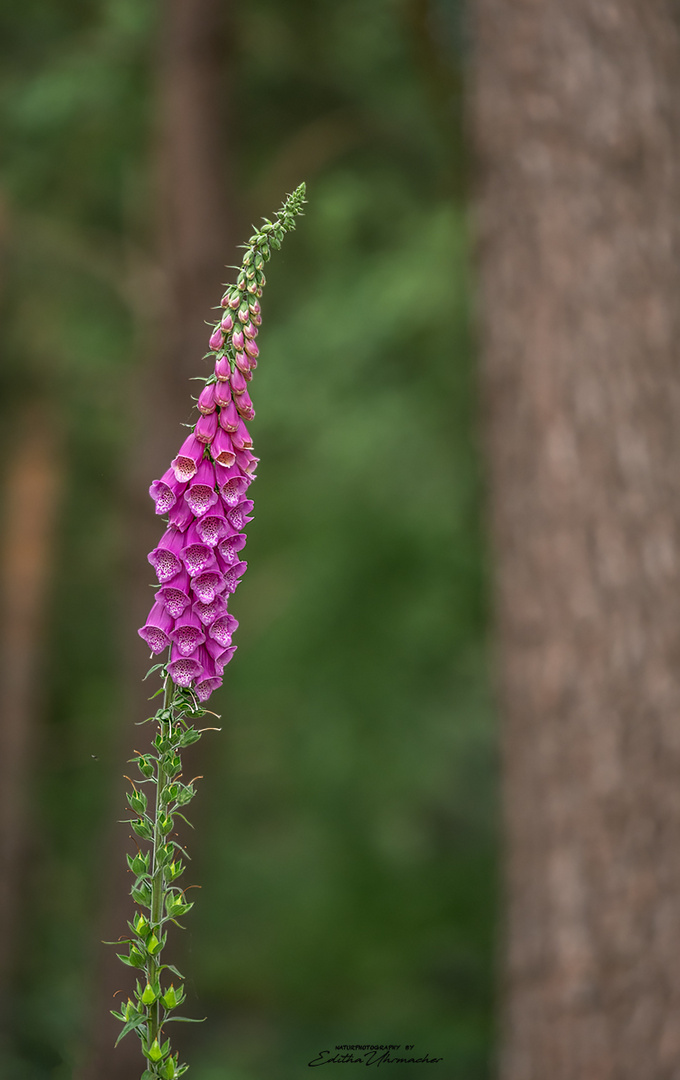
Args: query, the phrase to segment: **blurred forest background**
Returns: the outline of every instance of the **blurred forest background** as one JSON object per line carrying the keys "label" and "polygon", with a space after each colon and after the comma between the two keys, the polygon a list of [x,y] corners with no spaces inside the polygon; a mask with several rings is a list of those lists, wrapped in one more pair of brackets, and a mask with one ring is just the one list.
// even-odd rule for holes
{"label": "blurred forest background", "polygon": [[[190,880],[202,886],[186,932],[171,947],[189,977],[190,1014],[209,1018],[174,1035],[197,1080],[294,1080],[320,1049],[347,1042],[411,1043],[446,1060],[442,1076],[479,1080],[490,1075],[496,889],[495,764],[485,645],[487,618],[470,306],[460,83],[465,34],[458,0],[252,0],[246,7],[204,0],[188,5],[140,0],[26,0],[0,4],[0,284],[2,367],[2,627],[5,655],[1,820],[4,885],[0,889],[0,1075],[8,1080],[129,1078],[140,1051],[131,1038],[111,1053],[118,1026],[107,1014],[129,974],[99,942],[122,933],[131,910],[122,852],[131,848],[121,819],[127,757],[147,739],[139,680],[148,660],[138,636],[153,576],[145,557],[159,529],[146,488],[166,467],[190,415],[191,375],[204,373],[205,323],[250,228],[304,178],[308,186],[308,213],[269,266],[255,398],[255,448],[261,459],[248,545],[249,572],[235,598],[239,652],[215,701],[223,726],[195,748],[187,768],[206,775],[193,811]],[[404,1080],[423,1071],[400,1066]]]}

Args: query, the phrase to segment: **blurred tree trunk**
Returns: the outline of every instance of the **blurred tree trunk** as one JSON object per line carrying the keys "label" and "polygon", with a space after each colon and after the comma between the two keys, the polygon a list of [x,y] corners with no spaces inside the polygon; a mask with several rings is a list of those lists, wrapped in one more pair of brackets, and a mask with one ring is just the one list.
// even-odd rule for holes
{"label": "blurred tree trunk", "polygon": [[[148,684],[141,681],[150,662],[135,630],[144,623],[151,601],[153,576],[146,555],[157,543],[163,527],[148,497],[149,483],[167,468],[183,437],[180,424],[189,420],[192,410],[190,376],[209,372],[200,361],[207,349],[206,322],[220,295],[220,282],[225,280],[225,266],[235,247],[234,212],[228,165],[231,149],[228,139],[227,21],[230,5],[220,0],[168,0],[164,7],[158,57],[157,98],[158,125],[153,165],[157,183],[160,289],[155,293],[152,284],[137,301],[146,327],[148,363],[142,372],[138,404],[138,434],[127,483],[125,534],[129,542],[121,626],[126,658],[126,713],[121,729],[120,764],[148,741],[146,730],[132,727],[149,714]],[[94,1014],[94,1041],[79,1077],[83,1080],[127,1080],[141,1072],[142,1060],[137,1037],[128,1037],[112,1052],[121,1025],[109,1015],[113,993],[120,987],[131,987],[135,980],[116,958],[114,948],[101,955]],[[111,939],[124,932],[133,910],[125,867],[125,852],[132,849],[125,827],[116,824],[106,855],[107,896],[102,917],[102,936]],[[122,776],[117,786],[115,817],[123,806]]]}
{"label": "blurred tree trunk", "polygon": [[502,1080],[667,1080],[680,1076],[680,476],[680,33],[677,4],[664,0],[476,0],[472,116],[478,155],[482,346],[501,677],[507,906]]}
{"label": "blurred tree trunk", "polygon": [[30,844],[29,792],[32,776],[31,757],[37,741],[36,725],[39,712],[41,690],[40,665],[46,609],[46,599],[62,475],[57,437],[47,405],[31,403],[24,409],[5,451],[6,476],[3,490],[4,522],[1,552],[0,635],[3,660],[2,691],[2,780],[0,784],[0,1006],[3,1028],[11,1014],[11,985],[18,957],[22,889]]}

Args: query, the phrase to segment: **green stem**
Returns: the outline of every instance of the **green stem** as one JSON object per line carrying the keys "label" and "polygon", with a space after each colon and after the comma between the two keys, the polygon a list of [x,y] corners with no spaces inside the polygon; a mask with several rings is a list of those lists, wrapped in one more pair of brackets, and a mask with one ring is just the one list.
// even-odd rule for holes
{"label": "green stem", "polygon": [[[165,845],[165,838],[160,826],[160,820],[163,808],[162,793],[166,786],[168,777],[162,765],[164,754],[159,754],[156,791],[152,854],[152,890],[150,916],[151,931],[161,940],[165,882],[164,868],[159,865],[159,848]],[[150,1046],[159,1035],[161,1023],[161,1002],[159,998],[149,1008],[148,1040]],[[161,952],[149,958],[147,972],[148,981],[153,987],[159,975]],[[165,676],[163,711],[167,714],[174,694],[174,686],[170,678]],[[170,735],[170,723],[166,720],[159,720],[160,736],[165,739]]]}

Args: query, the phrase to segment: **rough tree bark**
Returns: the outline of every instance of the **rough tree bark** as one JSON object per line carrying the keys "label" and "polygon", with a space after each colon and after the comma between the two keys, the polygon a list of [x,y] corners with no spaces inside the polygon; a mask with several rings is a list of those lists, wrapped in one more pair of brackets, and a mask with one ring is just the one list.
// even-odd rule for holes
{"label": "rough tree bark", "polygon": [[477,145],[481,332],[500,666],[507,905],[502,1080],[669,1080],[680,1077],[680,448],[680,10],[672,0],[475,0],[471,120]]}
{"label": "rough tree bark", "polygon": [[[228,138],[228,46],[227,33],[230,5],[221,0],[168,0],[164,7],[158,57],[157,96],[158,122],[153,165],[156,177],[161,296],[147,295],[142,319],[149,317],[149,308],[157,307],[154,325],[147,325],[148,361],[142,374],[140,425],[126,485],[125,534],[127,542],[123,606],[120,629],[126,655],[127,699],[119,749],[121,767],[143,736],[132,724],[148,715],[148,688],[142,679],[150,661],[135,632],[144,623],[149,606],[153,576],[145,556],[157,543],[162,528],[148,497],[149,482],[164,472],[184,436],[180,424],[189,420],[192,412],[190,376],[201,374],[201,358],[207,350],[205,321],[219,298],[220,282],[226,280],[224,267],[236,244],[235,214],[228,165],[231,147]],[[126,1080],[141,1073],[142,1061],[137,1037],[129,1036],[112,1052],[121,1025],[109,1015],[113,992],[131,982],[112,948],[99,957],[92,1043],[78,1074],[78,1080]],[[125,829],[118,823],[107,847],[107,894],[102,917],[102,937],[109,939],[126,930],[126,920],[131,917],[130,880],[125,871],[125,853],[131,845]],[[123,791],[119,784],[115,812],[123,808]]]}

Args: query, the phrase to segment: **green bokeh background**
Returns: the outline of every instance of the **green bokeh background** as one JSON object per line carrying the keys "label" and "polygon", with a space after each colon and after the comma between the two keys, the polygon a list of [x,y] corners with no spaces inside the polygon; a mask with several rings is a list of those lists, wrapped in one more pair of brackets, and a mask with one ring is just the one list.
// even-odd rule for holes
{"label": "green bokeh background", "polygon": [[[239,649],[223,690],[212,699],[224,720],[200,760],[205,779],[195,804],[191,878],[203,886],[178,953],[189,975],[190,1010],[208,1021],[180,1032],[194,1080],[295,1080],[319,1050],[340,1043],[410,1043],[446,1060],[426,1073],[447,1080],[481,1080],[491,1074],[496,880],[495,761],[486,646],[487,608],[464,146],[460,85],[465,59],[464,15],[457,0],[252,0],[233,14],[232,81],[238,132],[231,161],[245,221],[280,204],[280,180],[297,152],[308,183],[308,213],[268,268],[253,430],[260,459],[246,577],[234,599]],[[119,586],[125,548],[122,481],[131,439],[134,388],[147,351],[133,268],[154,256],[154,220],[149,195],[153,72],[160,5],[149,0],[1,0],[0,7],[2,418],[6,441],[27,437],[15,420],[31,396],[49,397],[63,437],[65,476],[54,559],[37,749],[31,791],[33,837],[22,905],[22,954],[4,1046],[6,1080],[70,1078],[83,1052],[100,933],[101,873],[123,790],[120,726],[134,723],[122,710]],[[424,1067],[397,1067],[401,1080],[424,1075]],[[304,155],[326,135],[330,150]]]}

